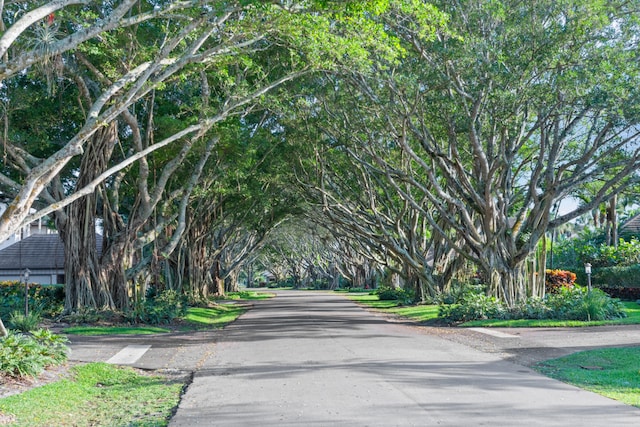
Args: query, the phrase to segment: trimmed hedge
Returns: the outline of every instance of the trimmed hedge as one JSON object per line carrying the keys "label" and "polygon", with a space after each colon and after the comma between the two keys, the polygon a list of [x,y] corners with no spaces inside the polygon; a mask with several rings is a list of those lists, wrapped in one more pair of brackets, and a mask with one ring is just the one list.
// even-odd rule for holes
{"label": "trimmed hedge", "polygon": [[608,287],[625,288],[640,288],[640,264],[629,266],[624,266],[604,267],[593,270],[592,277],[592,284],[600,288]]}
{"label": "trimmed hedge", "polygon": [[[640,299],[640,264],[629,266],[624,266],[602,267],[593,270],[592,277],[592,286],[601,289],[612,297],[624,300],[636,300]],[[586,285],[587,281],[586,274],[582,273],[578,276],[584,276],[584,278],[580,277],[581,281],[583,280]]]}
{"label": "trimmed hedge", "polygon": [[640,300],[640,287],[627,288],[619,287],[598,287],[603,291],[609,295],[613,298],[617,298],[621,300],[632,301],[636,301]]}

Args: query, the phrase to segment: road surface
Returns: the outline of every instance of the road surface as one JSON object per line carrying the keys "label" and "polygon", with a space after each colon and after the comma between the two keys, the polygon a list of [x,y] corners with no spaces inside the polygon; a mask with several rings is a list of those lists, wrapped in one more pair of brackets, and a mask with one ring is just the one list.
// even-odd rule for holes
{"label": "road surface", "polygon": [[[394,322],[365,310],[340,295],[300,292],[279,292],[277,298],[262,301],[218,335],[209,357],[199,359],[199,366],[170,426],[460,426],[635,426],[640,425],[640,410],[542,376],[525,366],[505,360],[503,354],[478,350],[458,340],[445,339],[425,328]],[[514,342],[519,339],[506,332],[490,339]],[[483,331],[468,331],[480,336]]]}

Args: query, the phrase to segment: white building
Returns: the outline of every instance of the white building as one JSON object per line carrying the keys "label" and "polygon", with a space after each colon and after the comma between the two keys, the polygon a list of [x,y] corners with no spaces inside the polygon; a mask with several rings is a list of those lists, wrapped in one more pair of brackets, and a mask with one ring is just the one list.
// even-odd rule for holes
{"label": "white building", "polygon": [[[28,225],[23,226],[23,227],[6,240],[0,243],[0,250],[1,250],[15,243],[33,235],[40,234],[56,234],[57,231],[49,229],[46,225],[46,219],[47,218],[43,219],[42,218]],[[7,206],[5,203],[0,202],[0,216],[6,210]]]}

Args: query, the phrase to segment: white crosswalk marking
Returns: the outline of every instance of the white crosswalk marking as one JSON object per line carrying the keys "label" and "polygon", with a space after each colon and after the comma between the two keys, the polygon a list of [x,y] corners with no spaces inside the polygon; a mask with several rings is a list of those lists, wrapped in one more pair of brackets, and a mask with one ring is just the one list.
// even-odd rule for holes
{"label": "white crosswalk marking", "polygon": [[151,347],[150,345],[129,345],[110,358],[106,363],[113,364],[130,364],[134,363],[142,357]]}
{"label": "white crosswalk marking", "polygon": [[469,328],[469,330],[471,330],[488,335],[489,335],[500,338],[519,338],[519,336],[509,334],[495,330],[483,328]]}

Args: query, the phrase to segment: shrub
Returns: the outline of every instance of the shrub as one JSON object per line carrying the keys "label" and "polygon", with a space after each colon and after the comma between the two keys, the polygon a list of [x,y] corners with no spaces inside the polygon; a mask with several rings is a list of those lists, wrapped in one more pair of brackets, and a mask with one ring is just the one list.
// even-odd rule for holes
{"label": "shrub", "polygon": [[460,303],[439,305],[439,317],[452,322],[461,322],[482,319],[550,319],[590,321],[620,318],[625,316],[622,306],[618,299],[613,299],[599,289],[594,289],[590,292],[581,286],[565,287],[560,286],[557,293],[547,295],[544,299],[538,298],[530,298],[526,301],[510,308],[495,298],[487,296],[482,293],[468,292]]}
{"label": "shrub", "polygon": [[88,324],[101,322],[112,323],[117,323],[122,321],[123,319],[121,314],[117,312],[109,310],[100,310],[93,308],[82,308],[76,312],[63,317],[68,323],[83,324]]}
{"label": "shrub", "polygon": [[10,328],[18,330],[22,332],[29,332],[35,330],[38,326],[42,319],[39,313],[32,311],[26,316],[22,312],[14,311],[10,316],[9,320],[9,324]]}
{"label": "shrub", "polygon": [[593,260],[596,267],[605,266],[603,267],[621,265],[632,265],[640,263],[640,240],[634,237],[627,241],[623,239],[619,239],[617,246],[608,246],[604,244],[599,247],[598,255],[596,259]]}
{"label": "shrub", "polygon": [[551,309],[553,318],[568,320],[604,320],[624,317],[625,315],[623,308],[619,301],[610,297],[605,293],[599,289],[595,288],[588,292],[586,288],[577,286],[572,289],[562,288],[559,293],[548,295],[546,299],[548,305]]}
{"label": "shrub", "polygon": [[403,289],[399,288],[395,288],[387,286],[382,286],[373,293],[376,294],[380,300],[392,300],[399,301],[400,304],[405,305],[411,304],[414,300],[414,297],[410,291]]}
{"label": "shrub", "polygon": [[636,265],[630,266],[618,266],[598,268],[593,270],[592,281],[597,287],[615,287],[640,288],[640,264]]}
{"label": "shrub", "polygon": [[61,364],[66,360],[67,356],[66,338],[53,334],[49,331],[43,330],[39,330],[30,335],[21,333],[9,332],[9,335],[0,340],[0,372],[13,376],[22,377],[29,376],[34,377],[40,374],[46,367]]}
{"label": "shrub", "polygon": [[552,317],[552,311],[546,303],[545,299],[537,297],[531,297],[526,300],[516,305],[513,309],[509,310],[509,319],[547,319]]}
{"label": "shrub", "polygon": [[620,299],[626,301],[631,301],[640,300],[640,287],[630,287],[626,288],[622,287],[605,287],[600,286],[597,287],[606,293],[611,297]]}
{"label": "shrub", "polygon": [[558,293],[560,288],[572,288],[576,280],[576,274],[572,272],[563,270],[546,270],[545,275],[545,289],[546,293]]}
{"label": "shrub", "polygon": [[49,329],[39,329],[31,332],[31,335],[39,344],[43,346],[42,353],[52,359],[54,365],[61,364],[67,360],[67,354],[68,348],[66,344],[68,341],[66,337],[52,333]]}
{"label": "shrub", "polygon": [[169,323],[175,319],[186,315],[188,307],[186,297],[179,295],[175,290],[166,290],[156,295],[154,288],[150,288],[143,303],[135,307],[127,316],[130,321],[134,323],[143,322],[141,323],[156,324]]}
{"label": "shrub", "polygon": [[585,262],[591,263],[594,268],[618,266],[628,266],[640,263],[640,240],[636,237],[632,237],[627,240],[619,239],[617,246],[606,246],[604,233],[596,231],[592,231],[586,230],[577,237],[569,239],[560,239],[554,247],[553,252],[553,260],[556,265],[560,265],[564,268],[578,272],[582,271]]}
{"label": "shrub", "polygon": [[502,303],[494,297],[476,293],[468,293],[460,303],[439,305],[439,317],[449,321],[455,322],[494,318],[504,318],[507,312],[507,310],[503,303]]}
{"label": "shrub", "polygon": [[[29,284],[29,306],[37,310],[43,315],[53,316],[62,312],[64,300],[64,289],[62,285],[51,285]],[[4,281],[0,283],[0,316],[7,316],[12,312],[21,310],[25,305],[24,297],[25,289],[24,283],[17,281]]]}

